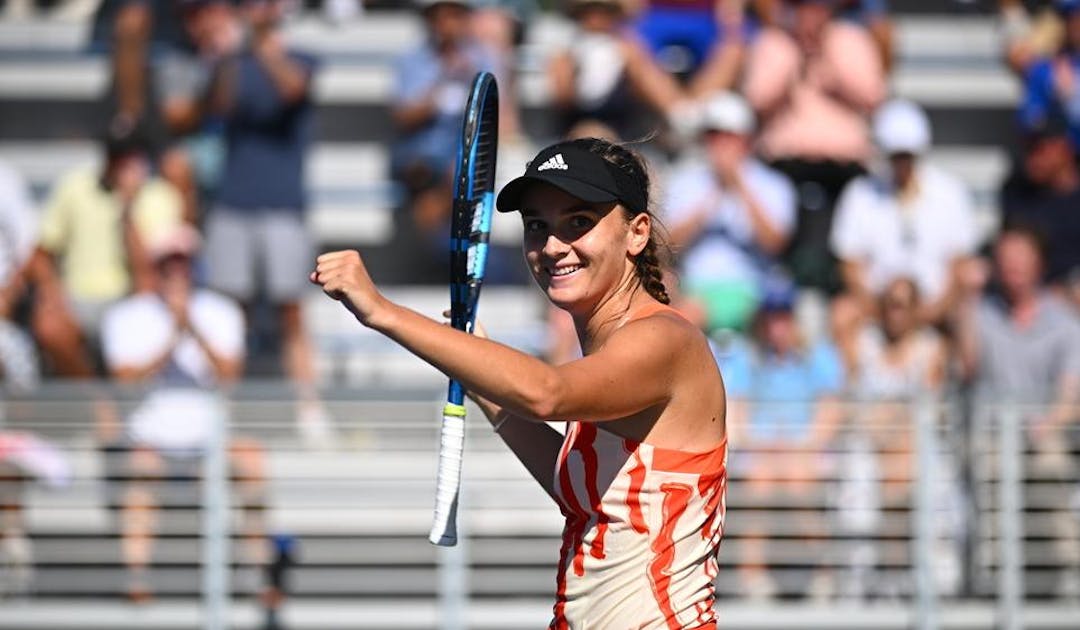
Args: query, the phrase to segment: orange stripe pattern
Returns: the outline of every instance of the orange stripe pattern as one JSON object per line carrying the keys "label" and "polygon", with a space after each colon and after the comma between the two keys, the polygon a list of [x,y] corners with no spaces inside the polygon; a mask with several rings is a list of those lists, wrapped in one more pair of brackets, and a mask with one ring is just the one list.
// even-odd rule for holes
{"label": "orange stripe pattern", "polygon": [[716,557],[722,536],[726,507],[726,442],[705,453],[693,453],[664,449],[615,436],[596,424],[570,422],[557,464],[557,499],[565,518],[553,620],[549,628],[716,628],[714,581],[718,572]]}

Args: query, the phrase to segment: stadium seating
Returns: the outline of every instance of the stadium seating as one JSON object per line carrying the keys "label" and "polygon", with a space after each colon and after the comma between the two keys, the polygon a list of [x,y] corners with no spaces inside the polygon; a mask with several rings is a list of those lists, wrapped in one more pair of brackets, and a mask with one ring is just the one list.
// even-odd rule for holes
{"label": "stadium seating", "polygon": [[[301,566],[296,569],[295,592],[306,602],[347,600],[377,610],[379,600],[402,601],[422,619],[437,591],[439,555],[425,540],[430,514],[438,404],[444,377],[355,325],[345,311],[314,293],[305,304],[317,341],[321,381],[332,389],[329,407],[342,437],[338,450],[328,453],[304,451],[295,435],[290,404],[260,390],[239,393],[233,429],[262,438],[270,448],[270,527],[300,537]],[[310,225],[322,247],[362,246],[390,264],[404,253],[394,249],[394,210],[401,196],[387,177],[387,142],[392,137],[387,106],[393,57],[421,36],[417,23],[405,12],[372,12],[356,24],[333,28],[313,19],[301,19],[289,28],[290,41],[320,55],[325,62],[317,83],[318,131],[309,176],[314,204]],[[893,92],[922,102],[930,112],[937,140],[932,159],[960,175],[977,194],[984,228],[993,227],[995,189],[1007,168],[1018,85],[1000,63],[995,21],[964,2],[899,1],[899,55]],[[85,53],[85,26],[47,21],[0,24],[0,157],[25,172],[39,198],[67,167],[95,160],[95,133],[101,118],[96,102],[106,83],[106,61]],[[525,601],[532,620],[485,627],[535,627],[542,622],[552,590],[560,520],[556,509],[480,422],[469,435],[466,479],[468,515],[463,524],[471,533],[469,584],[475,596],[492,601],[510,598]],[[36,405],[32,424],[72,452],[77,481],[62,492],[34,488],[28,499],[28,518],[37,567],[35,598],[67,602],[92,596],[120,600],[124,586],[115,521],[107,511],[100,453],[93,447],[84,400],[60,397]],[[800,505],[755,503],[735,489],[728,509],[737,512],[721,552],[720,594],[735,594],[741,537],[756,519],[770,522],[770,561],[782,579],[784,593],[801,592],[822,560],[842,568],[853,541],[837,536],[810,550],[790,528],[792,510],[829,506],[829,489],[824,487]],[[152,580],[161,598],[189,601],[198,595],[198,514],[181,508],[165,519]],[[482,308],[494,336],[526,349],[539,350],[543,338],[542,305],[526,287],[490,287]],[[545,18],[533,27],[521,63],[525,125],[537,140],[551,135],[542,74],[544,32],[564,28],[556,18]],[[887,573],[899,576],[898,597],[907,597],[912,527],[907,505],[896,504],[874,541]],[[1046,524],[1036,518],[1027,525],[1028,591],[1044,592],[1056,559]],[[434,317],[443,307],[445,289],[398,286],[393,295]],[[1052,507],[1053,495],[1034,482],[1025,496],[1032,511]],[[251,592],[239,554],[235,590]],[[996,561],[990,551],[980,554],[980,569],[992,577]],[[996,486],[988,480],[978,490],[991,496]],[[992,581],[976,594],[976,601],[993,591]],[[512,229],[505,229],[504,243],[513,244]],[[992,527],[979,540],[993,542]]]}

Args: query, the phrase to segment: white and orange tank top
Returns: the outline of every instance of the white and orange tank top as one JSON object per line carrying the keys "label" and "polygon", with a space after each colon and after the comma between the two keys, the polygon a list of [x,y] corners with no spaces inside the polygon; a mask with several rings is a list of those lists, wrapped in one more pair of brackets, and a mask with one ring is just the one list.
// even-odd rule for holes
{"label": "white and orange tank top", "polygon": [[565,517],[557,582],[557,596],[550,628],[578,630],[716,628],[714,606],[714,581],[718,573],[717,554],[722,536],[726,506],[727,440],[708,452],[694,453],[661,448],[619,437],[592,423],[569,422],[556,467],[556,498]]}

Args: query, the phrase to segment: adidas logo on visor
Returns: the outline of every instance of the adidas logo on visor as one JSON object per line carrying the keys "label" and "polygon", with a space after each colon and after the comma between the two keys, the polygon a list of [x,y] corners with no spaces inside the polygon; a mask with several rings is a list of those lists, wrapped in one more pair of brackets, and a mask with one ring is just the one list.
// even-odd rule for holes
{"label": "adidas logo on visor", "polygon": [[550,158],[537,168],[537,172],[554,169],[561,170],[568,170],[568,166],[564,159],[561,153]]}

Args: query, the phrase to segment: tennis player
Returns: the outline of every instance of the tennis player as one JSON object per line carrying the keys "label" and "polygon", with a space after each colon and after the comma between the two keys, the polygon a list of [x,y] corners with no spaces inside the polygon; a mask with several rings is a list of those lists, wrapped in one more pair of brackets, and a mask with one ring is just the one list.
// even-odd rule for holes
{"label": "tennis player", "polygon": [[[552,145],[539,153],[522,176],[510,182],[497,197],[499,211],[519,211],[523,222],[525,257],[533,277],[552,302],[572,315],[584,357],[557,367],[509,347],[452,329],[384,298],[372,282],[358,253],[349,250],[321,255],[311,278],[331,297],[342,302],[362,324],[383,333],[462,384],[471,392],[501,437],[566,515],[551,628],[715,628],[714,581],[725,510],[726,472],[725,395],[720,374],[703,334],[671,308],[662,278],[649,203],[649,180],[643,160],[627,149],[602,140],[584,139]],[[547,421],[567,421],[564,438]]]}

